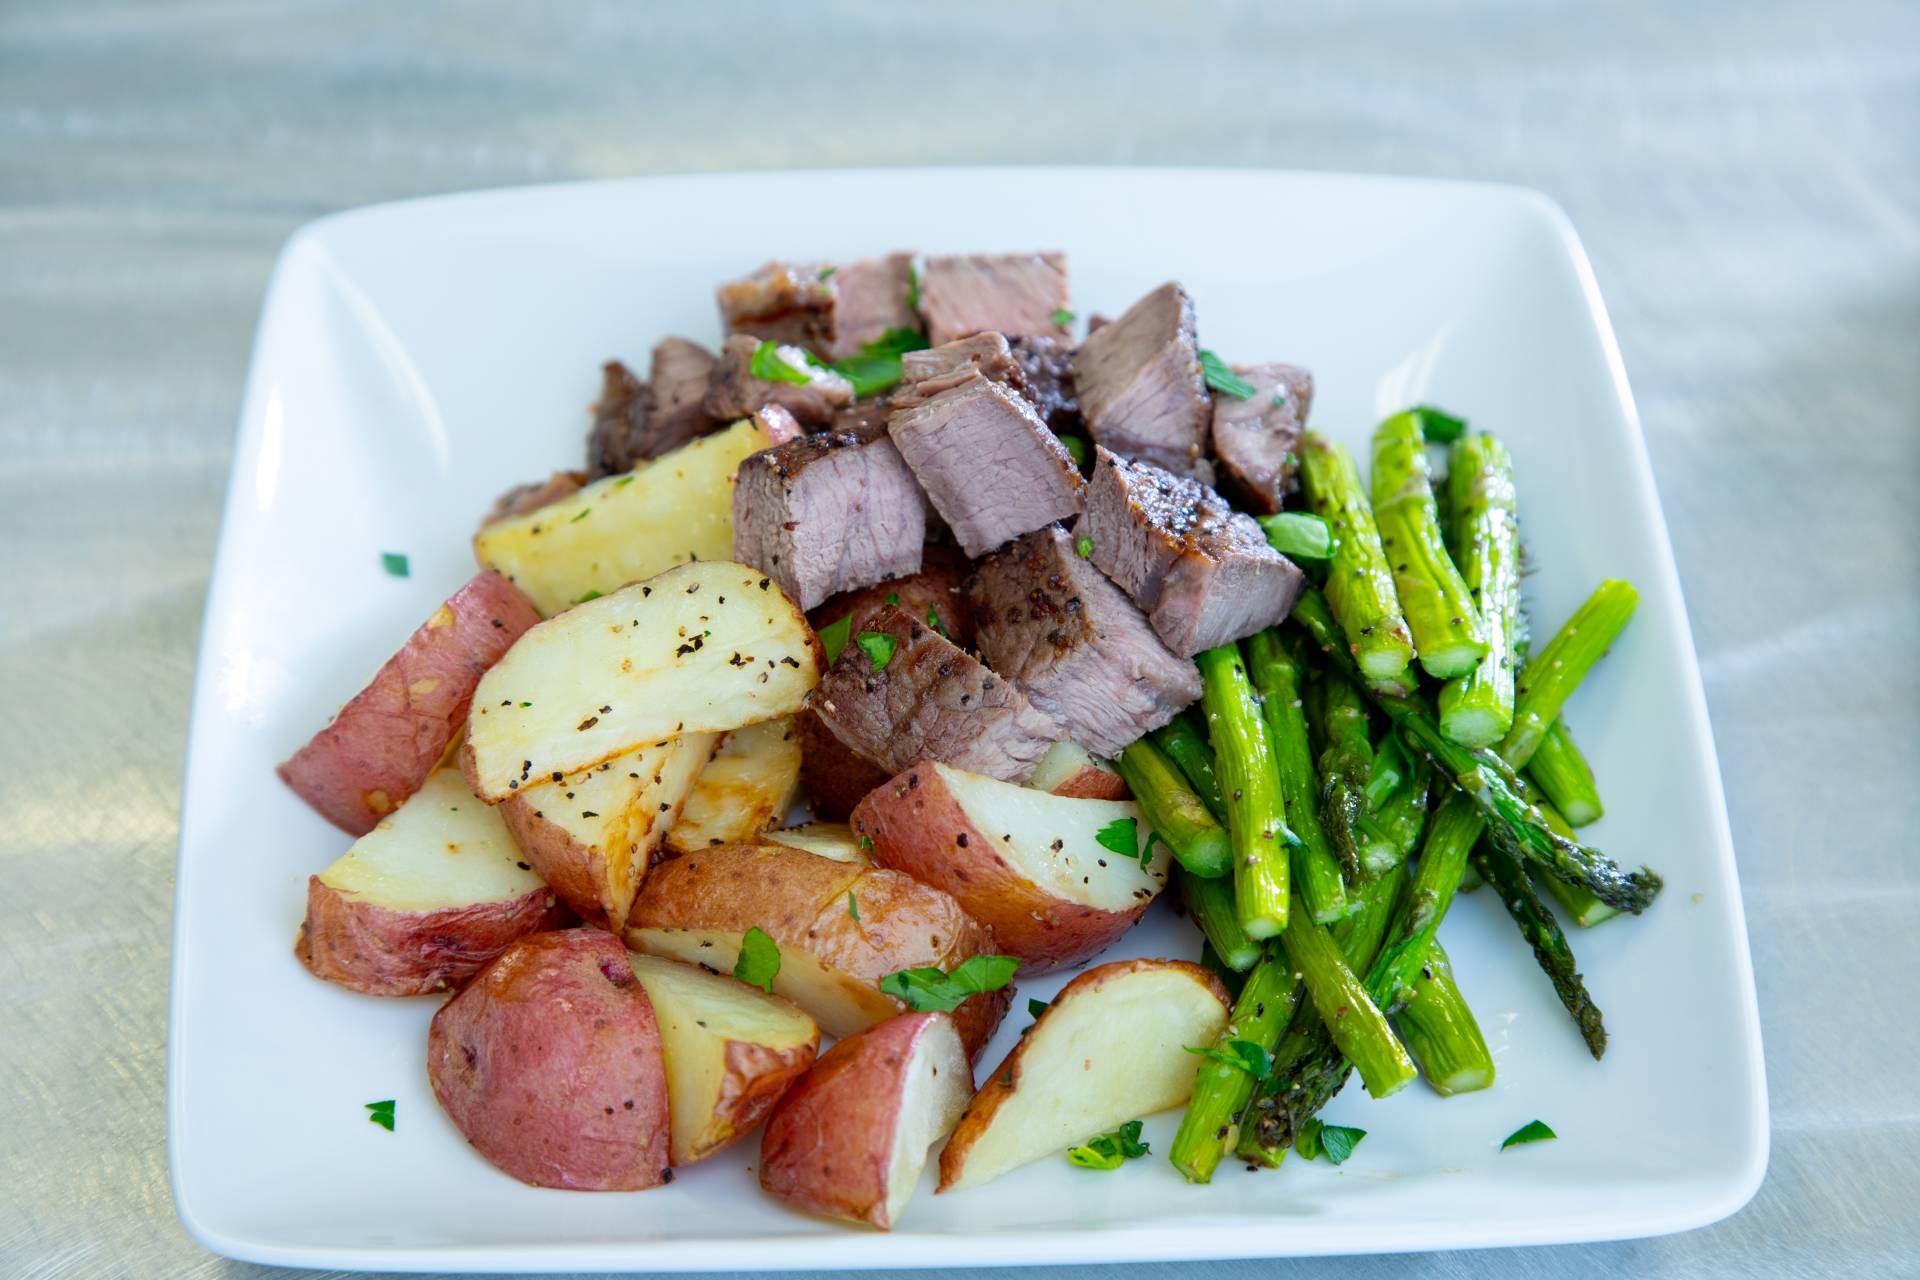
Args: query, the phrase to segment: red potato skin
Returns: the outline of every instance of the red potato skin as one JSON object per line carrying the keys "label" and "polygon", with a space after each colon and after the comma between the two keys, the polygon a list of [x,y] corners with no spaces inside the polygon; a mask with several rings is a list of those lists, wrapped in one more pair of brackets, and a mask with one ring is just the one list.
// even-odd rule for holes
{"label": "red potato skin", "polygon": [[446,601],[325,728],[277,769],[281,779],[323,817],[352,836],[364,835],[420,787],[464,724],[479,678],[540,618],[533,605],[518,588],[496,573],[483,571]]}
{"label": "red potato skin", "polygon": [[570,918],[551,891],[541,888],[510,900],[421,913],[398,911],[372,904],[332,888],[315,876],[309,878],[307,912],[295,943],[295,956],[315,976],[363,994],[391,996],[423,995],[458,988],[517,940],[535,933],[560,928]]}
{"label": "red potato skin", "polygon": [[836,1043],[778,1105],[768,1119],[761,1143],[760,1182],[765,1191],[805,1211],[866,1223],[882,1230],[890,1229],[886,1211],[891,1151],[898,1118],[897,1104],[917,1042],[948,1017],[939,1011],[904,1014]]}
{"label": "red potato skin", "polygon": [[850,820],[855,835],[872,839],[875,864],[902,872],[953,897],[971,917],[990,928],[1002,952],[1021,958],[1026,975],[1074,965],[1104,950],[1137,923],[1151,903],[1150,899],[1125,912],[1107,911],[1059,898],[1025,877],[996,850],[997,841],[973,824],[936,771],[923,762],[869,793],[854,810]]}
{"label": "red potato skin", "polygon": [[1132,797],[1126,781],[1111,771],[1087,765],[1054,787],[1050,793],[1062,797],[1113,800],[1126,800]]}
{"label": "red potato skin", "polygon": [[660,1037],[654,1013],[618,939],[599,930],[575,929],[537,934],[514,943],[434,1015],[429,1031],[428,1074],[437,1100],[471,1145],[503,1172],[533,1186],[575,1190],[640,1190],[669,1181],[669,1106]]}

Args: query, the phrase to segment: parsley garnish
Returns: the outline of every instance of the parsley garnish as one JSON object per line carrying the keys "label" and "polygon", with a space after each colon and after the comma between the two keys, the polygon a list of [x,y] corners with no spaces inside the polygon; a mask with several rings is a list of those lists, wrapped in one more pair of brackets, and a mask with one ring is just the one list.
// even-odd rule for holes
{"label": "parsley garnish", "polygon": [[847,614],[816,633],[822,645],[826,661],[830,664],[835,662],[847,644],[850,637],[851,614]]}
{"label": "parsley garnish", "polygon": [[386,552],[381,555],[382,564],[385,572],[391,576],[402,578],[408,577],[410,573],[409,557],[400,553]]}
{"label": "parsley garnish", "polygon": [[603,593],[594,589],[590,589],[574,601],[575,604],[581,604],[601,597]]}
{"label": "parsley garnish", "polygon": [[811,381],[810,375],[805,371],[797,369],[783,358],[778,344],[772,341],[763,341],[756,349],[751,359],[749,371],[756,378],[799,385],[808,385]]}
{"label": "parsley garnish", "polygon": [[773,982],[781,967],[780,953],[777,945],[769,935],[756,926],[750,928],[743,937],[739,953],[733,969],[733,976],[739,980],[771,994]]}
{"label": "parsley garnish", "polygon": [[632,482],[634,478],[633,474],[628,474],[622,476],[610,486],[610,490],[616,490],[624,487]]}
{"label": "parsley garnish", "polygon": [[1136,819],[1129,817],[1114,819],[1096,833],[1095,839],[1098,844],[1120,856],[1131,859],[1141,856]]}
{"label": "parsley garnish", "polygon": [[848,911],[850,916],[856,923],[860,922],[860,918],[855,891],[850,888],[847,895],[848,903]]}
{"label": "parsley garnish", "polygon": [[364,1104],[370,1122],[380,1126],[390,1132],[395,1130],[395,1100],[389,1099]]}
{"label": "parsley garnish", "polygon": [[1555,1139],[1558,1135],[1542,1121],[1535,1119],[1509,1135],[1501,1144],[1502,1151],[1517,1145]]}
{"label": "parsley garnish", "polygon": [[1446,444],[1458,439],[1465,433],[1468,424],[1465,420],[1432,406],[1420,405],[1411,410],[1417,417],[1424,440],[1430,443]]}
{"label": "parsley garnish", "polygon": [[1085,559],[1090,557],[1094,549],[1094,540],[1089,536],[1083,534],[1077,537],[1075,544],[1075,550],[1079,557]]}
{"label": "parsley garnish", "polygon": [[1070,1148],[1067,1153],[1070,1162],[1078,1167],[1105,1171],[1119,1168],[1128,1159],[1137,1158],[1150,1152],[1149,1144],[1139,1141],[1143,1122],[1137,1119],[1123,1123],[1117,1130],[1097,1136],[1084,1145]]}
{"label": "parsley garnish", "polygon": [[1069,433],[1057,437],[1066,449],[1076,468],[1085,466],[1088,457],[1086,440],[1077,434]]}
{"label": "parsley garnish", "polygon": [[837,270],[837,266],[830,265],[824,268],[817,274],[817,282],[824,282],[831,278]]}
{"label": "parsley garnish", "polygon": [[902,355],[907,352],[925,349],[929,346],[926,336],[911,329],[894,328],[886,331],[880,338],[864,345],[858,354],[841,359],[828,367],[847,378],[852,385],[856,397],[865,397],[876,394],[898,383],[903,377]]}
{"label": "parsley garnish", "polygon": [[1317,1119],[1311,1119],[1301,1126],[1296,1133],[1293,1145],[1296,1153],[1310,1160],[1324,1154],[1330,1163],[1337,1165],[1345,1162],[1367,1131],[1351,1127],[1328,1125]]}
{"label": "parsley garnish", "polygon": [[864,851],[870,852],[874,847],[874,843],[871,837],[867,835],[863,835],[858,843],[860,848]]}
{"label": "parsley garnish", "polygon": [[1256,393],[1254,385],[1237,375],[1213,352],[1203,349],[1198,352],[1205,383],[1215,390],[1244,400],[1252,398]]}
{"label": "parsley garnish", "polygon": [[964,961],[948,973],[932,967],[903,970],[886,976],[879,985],[882,992],[903,1000],[913,1011],[952,1011],[973,994],[997,990],[1007,985],[1021,962],[1015,957],[1001,955],[976,955]]}
{"label": "parsley garnish", "polygon": [[1271,1075],[1274,1066],[1271,1053],[1259,1043],[1242,1039],[1229,1039],[1224,1048],[1210,1048],[1183,1046],[1186,1052],[1208,1058],[1245,1072],[1256,1081],[1263,1081]]}
{"label": "parsley garnish", "polygon": [[1027,1005],[1030,1016],[1037,1020],[1050,1008],[1050,1002],[1036,998],[1029,998]]}
{"label": "parsley garnish", "polygon": [[1330,526],[1320,516],[1303,512],[1285,512],[1257,518],[1270,546],[1283,555],[1295,560],[1324,561],[1331,558],[1333,551],[1333,538]]}
{"label": "parsley garnish", "polygon": [[930,605],[926,619],[927,623],[943,636],[950,638],[949,634],[940,619],[936,607]]}
{"label": "parsley garnish", "polygon": [[582,521],[591,514],[592,508],[587,506],[570,519],[568,523],[576,523]]}
{"label": "parsley garnish", "polygon": [[897,592],[888,592],[884,598],[885,603],[892,606],[897,606],[900,602],[900,597]]}
{"label": "parsley garnish", "polygon": [[1051,318],[1053,324],[1058,327],[1066,327],[1072,324],[1076,317],[1074,312],[1066,308],[1058,308],[1052,313]]}
{"label": "parsley garnish", "polygon": [[876,671],[885,669],[896,651],[897,640],[890,634],[869,631],[861,633],[855,638],[855,642],[869,660]]}

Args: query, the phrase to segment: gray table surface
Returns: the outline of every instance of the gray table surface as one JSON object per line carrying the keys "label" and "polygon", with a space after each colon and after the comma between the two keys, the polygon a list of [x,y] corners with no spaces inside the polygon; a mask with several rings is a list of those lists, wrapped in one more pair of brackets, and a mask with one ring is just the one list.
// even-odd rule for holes
{"label": "gray table surface", "polygon": [[722,169],[988,162],[1214,164],[1430,174],[1528,183],[1561,200],[1584,235],[1625,350],[1691,607],[1742,869],[1765,1032],[1774,1132],[1771,1172],[1753,1205],[1724,1224],[1675,1238],[1598,1246],[1217,1267],[1208,1273],[1477,1276],[1913,1274],[1920,1265],[1920,1109],[1914,1082],[1920,803],[1920,29],[1913,4],[1224,4],[578,6],[7,2],[0,13],[0,680],[0,992],[0,1275],[65,1277],[257,1274],[201,1252],[178,1228],[169,1198],[162,1108],[169,921],[182,751],[196,640],[255,313],[277,247],[302,221],[339,208],[414,194],[557,179]]}

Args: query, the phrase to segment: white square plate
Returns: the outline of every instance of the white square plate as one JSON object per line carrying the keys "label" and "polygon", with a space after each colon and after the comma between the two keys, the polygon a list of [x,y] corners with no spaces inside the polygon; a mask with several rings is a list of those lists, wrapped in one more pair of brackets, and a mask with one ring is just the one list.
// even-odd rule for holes
{"label": "white square plate", "polygon": [[[1619,357],[1581,248],[1556,206],[1525,190],[1417,181],[1243,171],[1027,170],[749,175],[612,182],[456,196],[373,208],[322,220],[293,237],[272,280],[250,375],[206,621],[193,714],[178,871],[168,1094],[173,1191],[185,1227],[210,1250],[274,1264],[440,1270],[864,1268],[1367,1252],[1590,1240],[1675,1232],[1726,1216],[1750,1198],[1765,1169],[1768,1134],[1757,1015],[1735,867],[1705,706],[1667,537]],[[307,878],[347,844],[271,773],[473,569],[467,535],[499,490],[578,461],[602,358],[637,360],[666,332],[715,339],[714,284],[772,257],[850,258],[895,249],[1066,249],[1079,311],[1116,314],[1153,285],[1178,277],[1195,297],[1203,342],[1234,360],[1287,359],[1315,369],[1317,428],[1357,445],[1383,413],[1420,401],[1443,404],[1507,439],[1518,464],[1532,616],[1550,629],[1605,575],[1631,578],[1644,595],[1636,622],[1569,709],[1610,803],[1595,843],[1665,873],[1668,887],[1651,912],[1573,937],[1614,1039],[1604,1064],[1593,1063],[1499,905],[1485,892],[1460,899],[1444,936],[1499,1064],[1493,1090],[1446,1101],[1417,1086],[1382,1104],[1350,1087],[1328,1114],[1371,1135],[1343,1168],[1301,1161],[1256,1177],[1227,1164],[1212,1187],[1187,1187],[1162,1159],[1176,1116],[1148,1121],[1156,1155],[1105,1175],[1046,1160],[972,1192],[920,1197],[892,1235],[844,1228],[788,1211],[756,1190],[751,1142],[647,1194],[576,1194],[522,1187],[471,1152],[432,1100],[422,1066],[432,1000],[366,999],[309,978],[291,956]],[[1115,954],[1198,954],[1193,931],[1158,907]],[[1501,1138],[1535,1117],[1557,1129],[1560,1141],[1499,1152]],[[366,1123],[363,1102],[397,1098],[396,1133]],[[1015,1013],[984,1060],[996,1062],[1027,1019]],[[410,555],[410,578],[382,574],[384,551]],[[1047,997],[1065,980],[1055,975],[1023,989]]]}

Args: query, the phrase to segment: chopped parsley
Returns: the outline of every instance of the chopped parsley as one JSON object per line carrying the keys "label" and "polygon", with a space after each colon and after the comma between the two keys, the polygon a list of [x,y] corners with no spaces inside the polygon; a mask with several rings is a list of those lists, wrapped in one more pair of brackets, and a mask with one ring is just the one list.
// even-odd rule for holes
{"label": "chopped parsley", "polygon": [[1021,962],[1014,957],[999,955],[976,955],[964,961],[948,973],[932,967],[903,970],[886,976],[879,985],[881,992],[902,999],[915,1012],[936,1011],[951,1012],[972,995],[997,990],[1007,985]]}
{"label": "chopped parsley", "polygon": [[869,631],[860,633],[855,639],[855,643],[867,657],[876,671],[885,669],[893,657],[897,647],[897,640],[890,634]]}
{"label": "chopped parsley", "polygon": [[902,355],[907,352],[925,349],[930,345],[925,335],[911,329],[893,328],[883,333],[881,337],[864,345],[859,353],[838,360],[828,367],[846,378],[852,384],[855,396],[862,398],[876,394],[898,383],[903,377]]}
{"label": "chopped parsley", "polygon": [[938,615],[936,607],[930,605],[926,619],[927,623],[941,635],[951,638]]}
{"label": "chopped parsley", "polygon": [[836,661],[848,643],[850,636],[851,613],[821,629],[817,634],[822,646],[826,661],[830,664]]}
{"label": "chopped parsley", "polygon": [[1072,310],[1063,307],[1055,309],[1051,316],[1051,321],[1055,326],[1064,328],[1072,324],[1077,316]]}
{"label": "chopped parsley", "polygon": [[1150,1145],[1139,1140],[1143,1122],[1137,1119],[1126,1122],[1114,1131],[1097,1136],[1084,1145],[1070,1148],[1067,1153],[1070,1162],[1077,1167],[1106,1171],[1119,1168],[1127,1160],[1150,1154]]}
{"label": "chopped parsley", "polygon": [[1085,559],[1090,557],[1094,549],[1094,540],[1089,536],[1083,534],[1077,537],[1075,544],[1075,550],[1079,557]]}
{"label": "chopped parsley", "polygon": [[385,572],[391,576],[402,578],[410,577],[410,566],[408,556],[402,553],[384,552],[381,556],[381,561]]}
{"label": "chopped parsley", "polygon": [[587,506],[570,519],[568,523],[577,523],[585,519],[591,514],[592,508]]}
{"label": "chopped parsley", "polygon": [[1229,1039],[1223,1048],[1210,1048],[1183,1046],[1186,1052],[1208,1058],[1243,1071],[1257,1081],[1264,1081],[1271,1075],[1274,1065],[1271,1053],[1259,1043],[1242,1039]]}
{"label": "chopped parsley", "polygon": [[871,837],[867,835],[863,835],[858,843],[860,848],[864,851],[870,852],[874,847],[874,843]]}
{"label": "chopped parsley", "polygon": [[795,367],[784,359],[780,352],[779,344],[772,341],[763,341],[756,349],[750,361],[749,371],[754,377],[769,381],[782,382],[805,386],[812,381],[810,374]]}
{"label": "chopped parsley", "polygon": [[1069,433],[1057,437],[1066,449],[1076,468],[1085,466],[1088,458],[1087,441],[1079,434]]}
{"label": "chopped parsley", "polygon": [[1501,1151],[1514,1146],[1536,1142],[1557,1139],[1557,1134],[1542,1121],[1534,1119],[1511,1134],[1501,1143]]}
{"label": "chopped parsley", "polygon": [[917,262],[910,261],[908,265],[909,278],[906,305],[909,310],[917,311],[920,306],[920,277]]}
{"label": "chopped parsley", "polygon": [[1458,439],[1467,431],[1467,421],[1430,405],[1419,405],[1412,410],[1417,419],[1424,439],[1429,443],[1446,444]]}
{"label": "chopped parsley", "polygon": [[601,597],[603,593],[594,589],[590,589],[586,592],[575,599],[574,604],[581,604]]}
{"label": "chopped parsley", "polygon": [[1096,843],[1118,855],[1130,859],[1143,856],[1139,841],[1137,820],[1129,816],[1114,820],[1100,829],[1095,836]]}
{"label": "chopped parsley", "polygon": [[1050,1002],[1036,998],[1029,998],[1027,1005],[1030,1016],[1037,1020],[1050,1008]]}
{"label": "chopped parsley", "polygon": [[618,490],[633,482],[634,476],[630,473],[620,477],[608,488],[611,490]]}
{"label": "chopped parsley", "polygon": [[380,1126],[390,1132],[395,1130],[395,1100],[388,1099],[363,1104],[368,1113],[369,1122]]}
{"label": "chopped parsley", "polygon": [[771,994],[774,979],[780,970],[781,960],[778,946],[770,936],[755,925],[748,930],[742,940],[740,950],[733,969],[733,977]]}
{"label": "chopped parsley", "polygon": [[1324,1155],[1331,1164],[1338,1165],[1343,1164],[1368,1131],[1344,1126],[1328,1125],[1317,1119],[1310,1119],[1296,1131],[1293,1146],[1297,1154],[1308,1161]]}
{"label": "chopped parsley", "polygon": [[860,918],[855,891],[849,888],[847,897],[849,914],[853,921],[859,924]]}
{"label": "chopped parsley", "polygon": [[830,279],[834,275],[837,270],[837,266],[829,265],[821,270],[818,274],[816,278],[818,282],[824,282]]}
{"label": "chopped parsley", "polygon": [[888,592],[884,598],[885,603],[892,606],[897,606],[900,602],[900,597],[897,592]]}
{"label": "chopped parsley", "polygon": [[1214,352],[1203,349],[1198,352],[1205,383],[1215,390],[1239,399],[1251,399],[1256,393],[1255,386],[1233,372]]}

